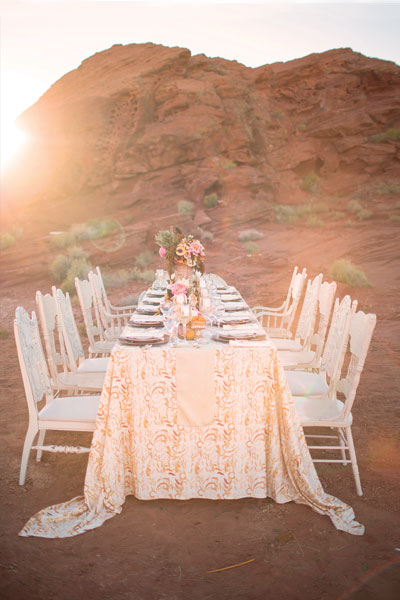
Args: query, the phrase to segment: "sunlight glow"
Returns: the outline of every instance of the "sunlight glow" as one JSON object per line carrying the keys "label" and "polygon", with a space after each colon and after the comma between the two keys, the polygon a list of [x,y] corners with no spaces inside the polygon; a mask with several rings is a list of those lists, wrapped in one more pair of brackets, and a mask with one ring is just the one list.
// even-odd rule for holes
{"label": "sunlight glow", "polygon": [[27,141],[29,139],[26,133],[25,133],[19,128],[15,122],[4,123],[2,127],[1,140],[1,169],[3,170],[7,168]]}

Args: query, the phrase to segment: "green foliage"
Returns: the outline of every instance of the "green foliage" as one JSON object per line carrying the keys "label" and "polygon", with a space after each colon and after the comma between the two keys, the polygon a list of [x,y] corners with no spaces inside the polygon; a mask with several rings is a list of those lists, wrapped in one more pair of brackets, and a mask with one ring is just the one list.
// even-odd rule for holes
{"label": "green foliage", "polygon": [[227,159],[222,166],[223,169],[227,170],[231,170],[236,168],[237,167],[237,163],[229,159]]}
{"label": "green foliage", "polygon": [[148,266],[151,262],[153,259],[154,254],[151,251],[147,250],[142,252],[135,258],[135,265],[140,268],[144,268]]}
{"label": "green foliage", "polygon": [[357,214],[358,219],[361,220],[365,220],[370,218],[374,215],[373,211],[366,209],[361,209]]}
{"label": "green foliage", "polygon": [[214,240],[214,236],[212,232],[200,229],[200,240],[203,242],[211,242]]}
{"label": "green foliage", "polygon": [[346,259],[339,259],[333,262],[329,271],[330,277],[331,277],[338,282],[344,283],[354,287],[360,287],[371,286],[364,272],[353,264],[352,262]]}
{"label": "green foliage", "polygon": [[156,244],[167,249],[171,247],[174,243],[175,239],[175,235],[172,227],[168,230],[163,230],[158,232],[155,236],[155,240]]}
{"label": "green foliage", "polygon": [[305,131],[307,128],[307,123],[305,122],[303,122],[297,125],[297,129],[300,131]]}
{"label": "green foliage", "polygon": [[16,241],[16,239],[14,235],[9,232],[5,232],[5,233],[0,234],[0,250],[4,250],[14,245]]}
{"label": "green foliage", "polygon": [[387,129],[383,132],[373,135],[369,137],[369,141],[370,141],[374,143],[380,143],[388,141],[400,141],[400,129],[396,128],[390,128],[388,129]]}
{"label": "green foliage", "polygon": [[305,225],[309,227],[319,227],[324,225],[324,221],[317,216],[315,215],[309,215],[305,222]]}
{"label": "green foliage", "polygon": [[351,214],[355,214],[355,215],[362,210],[363,210],[363,208],[359,201],[355,199],[353,199],[349,201],[347,205],[347,209]]}
{"label": "green foliage", "polygon": [[400,215],[396,214],[391,214],[389,218],[391,222],[396,222],[394,223],[400,222]]}
{"label": "green foliage", "polygon": [[246,242],[258,240],[264,237],[264,234],[261,233],[254,229],[249,229],[251,230],[245,230],[240,232],[238,236],[239,241],[243,243]]}
{"label": "green foliage", "polygon": [[78,246],[72,246],[68,248],[68,257],[69,257],[71,261],[77,259],[87,259],[88,257],[88,253],[82,248]]}
{"label": "green foliage", "polygon": [[279,109],[276,109],[271,113],[271,117],[274,119],[280,120],[284,119],[285,115],[284,112]]}
{"label": "green foliage", "polygon": [[54,261],[50,264],[50,273],[57,283],[62,282],[67,276],[68,271],[71,263],[71,260],[65,255],[60,254],[55,257]]}
{"label": "green foliage", "polygon": [[177,207],[179,213],[184,214],[191,217],[194,211],[194,204],[191,202],[186,200],[182,200],[178,202]]}
{"label": "green foliage", "polygon": [[75,283],[75,277],[78,277],[80,279],[87,279],[88,273],[92,268],[90,264],[87,260],[82,258],[78,258],[71,261],[66,277],[60,286],[63,292],[68,292],[72,295],[76,294]]}
{"label": "green foliage", "polygon": [[396,195],[400,194],[400,182],[392,181],[387,181],[389,182],[384,182],[376,185],[374,189],[374,192],[379,195]]}
{"label": "green foliage", "polygon": [[9,331],[1,327],[0,328],[0,339],[7,339],[9,336]]}
{"label": "green foliage", "polygon": [[259,247],[257,243],[253,241],[247,241],[244,245],[245,250],[247,254],[255,254],[260,252]]}
{"label": "green foliage", "polygon": [[331,211],[329,215],[330,218],[334,220],[338,220],[344,218],[346,215],[346,213],[342,211]]}
{"label": "green foliage", "polygon": [[294,224],[298,221],[299,215],[297,209],[297,207],[288,205],[276,205],[274,208],[276,222],[283,224],[290,224],[290,225]]}
{"label": "green foliage", "polygon": [[76,240],[74,235],[70,232],[63,232],[52,235],[51,239],[53,244],[58,248],[62,248],[63,249],[68,247],[76,243]]}
{"label": "green foliage", "polygon": [[89,239],[96,239],[105,237],[119,226],[116,221],[112,219],[100,219],[96,218],[88,220],[85,224],[88,231]]}
{"label": "green foliage", "polygon": [[219,199],[217,193],[212,193],[205,195],[203,199],[203,202],[206,208],[210,208],[214,207],[218,205]]}
{"label": "green foliage", "polygon": [[304,191],[313,194],[319,192],[320,184],[320,179],[318,175],[313,171],[312,171],[303,177],[300,188]]}

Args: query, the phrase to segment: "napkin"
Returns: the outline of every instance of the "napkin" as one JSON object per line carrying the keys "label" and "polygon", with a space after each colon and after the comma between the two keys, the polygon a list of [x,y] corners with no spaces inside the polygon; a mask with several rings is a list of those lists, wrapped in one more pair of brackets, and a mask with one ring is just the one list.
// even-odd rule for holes
{"label": "napkin", "polygon": [[229,345],[236,347],[269,347],[270,349],[271,345],[268,340],[229,340]]}
{"label": "napkin", "polygon": [[236,309],[240,307],[247,307],[247,306],[243,301],[241,302],[227,302],[224,304],[224,308],[227,309]]}
{"label": "napkin", "polygon": [[126,326],[121,334],[121,338],[130,339],[140,339],[144,340],[148,339],[161,338],[163,337],[165,332],[151,328],[145,330],[141,329],[137,329],[130,326]]}
{"label": "napkin", "polygon": [[241,298],[240,294],[236,293],[238,294],[225,294],[221,295],[221,299],[223,302],[227,302],[231,300],[241,299]]}
{"label": "napkin", "polygon": [[145,323],[149,322],[153,322],[158,323],[162,321],[162,317],[159,315],[143,315],[135,313],[131,318],[132,323],[133,322],[145,322]]}

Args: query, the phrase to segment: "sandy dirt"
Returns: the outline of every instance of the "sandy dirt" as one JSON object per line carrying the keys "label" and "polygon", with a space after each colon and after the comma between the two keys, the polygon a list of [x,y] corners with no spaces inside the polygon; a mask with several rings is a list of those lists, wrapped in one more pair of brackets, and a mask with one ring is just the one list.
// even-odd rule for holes
{"label": "sandy dirt", "polygon": [[[219,273],[239,288],[250,304],[275,303],[284,296],[294,264],[307,267],[309,274],[326,273],[333,259],[347,256],[364,269],[373,287],[355,289],[339,284],[338,295],[349,293],[358,300],[361,309],[378,314],[378,322],[356,399],[353,430],[364,495],[358,498],[350,466],[328,465],[316,467],[326,491],[353,506],[357,520],[366,525],[365,536],[357,537],[335,530],[329,519],[313,512],[310,508],[293,504],[278,505],[268,500],[245,499],[234,501],[140,501],[128,496],[121,514],[106,522],[102,527],[73,538],[53,540],[17,537],[26,520],[41,508],[82,495],[87,456],[45,454],[40,464],[30,457],[26,485],[18,486],[19,466],[28,417],[12,331],[13,313],[19,304],[32,311],[36,289],[47,292],[53,282],[39,270],[12,277],[4,268],[12,253],[3,256],[3,285],[0,326],[9,331],[9,338],[0,340],[1,364],[1,493],[0,594],[1,599],[74,600],[83,598],[115,600],[221,600],[259,600],[278,598],[284,600],[393,600],[400,597],[400,497],[399,493],[400,419],[399,401],[400,375],[400,322],[399,318],[400,268],[398,224],[377,224],[346,228],[304,229],[268,224],[262,229],[266,235],[259,243],[261,255],[246,258],[240,246],[223,233],[208,250],[207,269]],[[137,282],[112,291],[111,296],[115,302],[142,287]],[[89,442],[91,436],[57,435],[56,440]],[[209,571],[248,561],[242,566],[214,573]]]}

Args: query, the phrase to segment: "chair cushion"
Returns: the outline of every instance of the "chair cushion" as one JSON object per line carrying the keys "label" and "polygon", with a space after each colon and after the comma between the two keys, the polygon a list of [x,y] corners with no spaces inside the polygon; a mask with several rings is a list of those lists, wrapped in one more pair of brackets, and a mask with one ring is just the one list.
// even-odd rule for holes
{"label": "chair cushion", "polygon": [[[325,421],[334,421],[340,419],[344,405],[345,404],[336,398],[331,399],[326,396],[323,398],[315,398],[294,396],[293,399],[302,425],[315,423]],[[351,425],[351,417],[349,423]]]}
{"label": "chair cushion", "polygon": [[97,373],[101,372],[105,373],[108,367],[109,359],[108,357],[103,357],[99,358],[89,358],[84,360],[78,368],[78,373],[97,372]]}
{"label": "chair cushion", "polygon": [[300,351],[302,350],[302,346],[301,345],[298,341],[289,339],[284,339],[274,338],[272,342],[277,349],[278,350],[296,351]]}
{"label": "chair cushion", "polygon": [[315,354],[312,350],[308,351],[304,350],[299,352],[282,351],[278,351],[278,356],[281,363],[284,367],[289,366],[295,366],[301,364],[301,365],[309,363],[313,361]]}
{"label": "chair cushion", "polygon": [[77,389],[97,390],[101,391],[103,386],[105,376],[105,372],[80,372],[76,373],[70,372],[62,372],[58,374],[57,383],[61,386],[79,388]]}
{"label": "chair cushion", "polygon": [[66,421],[75,422],[79,421],[90,422],[95,422],[99,405],[100,395],[95,396],[82,396],[60,397],[56,398],[44,407],[39,413],[39,420],[54,421]]}
{"label": "chair cushion", "polygon": [[324,396],[328,391],[329,387],[326,381],[325,374],[321,373],[316,374],[307,372],[297,371],[291,371],[287,370],[285,374],[287,378],[291,392],[293,396],[302,396],[306,397],[315,396]]}

